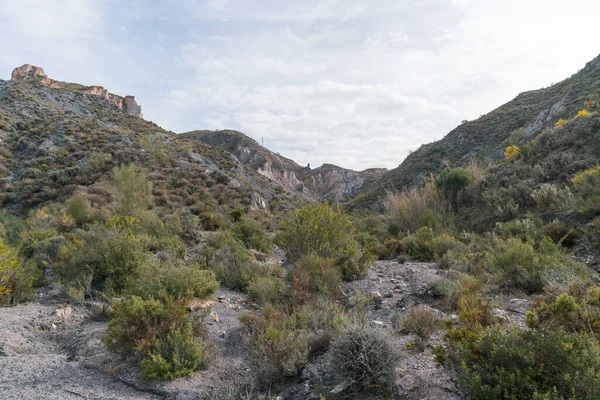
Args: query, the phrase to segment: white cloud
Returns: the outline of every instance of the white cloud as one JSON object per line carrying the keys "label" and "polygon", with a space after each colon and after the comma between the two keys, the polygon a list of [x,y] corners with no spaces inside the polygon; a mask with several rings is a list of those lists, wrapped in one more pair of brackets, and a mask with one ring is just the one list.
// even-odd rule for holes
{"label": "white cloud", "polygon": [[377,0],[291,0],[286,2],[231,0],[179,0],[149,7],[142,1],[127,2],[82,0],[26,0],[0,3],[0,46],[3,51],[0,68],[6,78],[15,65],[27,62],[40,64],[52,77],[89,84],[101,84],[118,93],[135,95],[144,108],[145,115],[166,128],[181,132],[196,129],[233,128],[243,131],[283,155],[314,166],[327,162],[357,169],[379,166],[396,167],[408,153],[422,144],[440,138],[464,119],[474,119],[516,96],[519,92],[549,85],[575,72],[600,52],[590,32],[597,25],[600,3],[592,0],[573,0],[569,4],[556,0],[506,1],[472,0]]}

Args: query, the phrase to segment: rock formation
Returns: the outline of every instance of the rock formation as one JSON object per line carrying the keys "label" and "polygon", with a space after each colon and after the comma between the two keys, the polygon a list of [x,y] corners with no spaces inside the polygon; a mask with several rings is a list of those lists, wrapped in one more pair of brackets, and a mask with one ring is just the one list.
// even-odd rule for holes
{"label": "rock formation", "polygon": [[17,82],[39,82],[41,85],[49,87],[60,87],[57,82],[53,81],[48,77],[42,68],[29,64],[25,64],[21,66],[14,69],[11,75],[11,80]]}
{"label": "rock formation", "polygon": [[[90,95],[99,96],[103,98],[128,114],[139,118],[143,117],[141,107],[136,101],[134,96],[128,95],[124,97],[110,93],[103,86],[93,85],[94,86],[84,87],[80,90],[83,94]],[[29,64],[25,64],[14,69],[11,76],[12,81],[17,82],[38,83],[44,86],[54,88],[59,88],[63,87],[60,82],[50,79],[42,68]]]}

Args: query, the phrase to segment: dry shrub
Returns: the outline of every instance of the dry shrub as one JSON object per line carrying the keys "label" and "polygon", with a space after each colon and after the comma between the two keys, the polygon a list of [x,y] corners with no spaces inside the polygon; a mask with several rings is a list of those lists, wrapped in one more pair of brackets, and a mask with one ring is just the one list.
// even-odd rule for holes
{"label": "dry shrub", "polygon": [[366,326],[352,326],[331,344],[331,370],[345,380],[352,382],[353,387],[358,390],[363,390],[378,387],[389,387],[393,381],[397,360],[397,356],[395,351],[388,341],[385,333]]}
{"label": "dry shrub", "polygon": [[439,330],[440,322],[434,310],[424,304],[410,307],[407,314],[402,322],[403,329],[415,335],[424,342],[428,341],[432,334]]}
{"label": "dry shrub", "polygon": [[399,193],[387,192],[386,202],[386,206],[391,213],[393,217],[401,226],[405,231],[414,232],[424,225],[439,223],[448,210],[448,205],[437,190],[433,177],[430,177],[422,187],[413,189]]}

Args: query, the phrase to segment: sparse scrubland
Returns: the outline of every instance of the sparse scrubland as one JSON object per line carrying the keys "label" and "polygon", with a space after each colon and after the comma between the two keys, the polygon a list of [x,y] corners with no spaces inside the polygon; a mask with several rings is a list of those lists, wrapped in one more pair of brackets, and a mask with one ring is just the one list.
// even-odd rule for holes
{"label": "sparse scrubland", "polygon": [[[459,386],[452,396],[476,399],[600,399],[600,290],[597,273],[600,257],[600,117],[597,92],[578,101],[580,110],[552,121],[534,138],[515,131],[496,158],[474,157],[454,167],[449,161],[408,188],[387,193],[378,211],[322,202],[308,202],[236,162],[235,158],[222,150],[176,137],[152,124],[121,113],[96,100],[85,100],[94,117],[71,115],[44,102],[39,90],[15,83],[4,89],[12,94],[0,98],[0,175],[2,186],[0,220],[0,305],[8,307],[31,301],[42,287],[57,287],[71,304],[103,304],[102,312],[93,318],[107,320],[101,343],[127,363],[135,363],[138,375],[146,380],[165,381],[209,371],[221,355],[207,329],[219,316],[210,313],[219,289],[238,294],[245,304],[237,317],[249,382],[239,387],[213,388],[209,398],[265,398],[307,378],[312,366],[323,375],[312,380],[309,398],[417,398],[417,389],[406,390],[402,379],[413,374],[404,357],[434,358]],[[411,275],[389,280],[394,286],[385,293],[361,293],[360,288],[380,284],[387,275],[372,273],[373,265],[436,278],[427,282]],[[17,104],[27,104],[35,118],[15,117]],[[508,302],[528,305],[518,312],[507,313]],[[428,283],[402,292],[400,283]],[[389,326],[372,315],[384,316]],[[256,196],[268,199],[261,205]]]}

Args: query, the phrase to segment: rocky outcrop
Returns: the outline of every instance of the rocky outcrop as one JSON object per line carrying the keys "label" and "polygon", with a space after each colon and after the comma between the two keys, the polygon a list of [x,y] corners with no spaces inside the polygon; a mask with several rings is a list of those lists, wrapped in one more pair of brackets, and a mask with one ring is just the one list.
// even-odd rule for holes
{"label": "rocky outcrop", "polygon": [[42,68],[29,64],[25,64],[21,66],[16,68],[12,72],[11,76],[11,80],[15,82],[21,82],[38,83],[44,86],[51,87],[60,87],[59,83],[50,79],[47,75]]}
{"label": "rocky outcrop", "polygon": [[[143,117],[141,107],[136,101],[134,96],[128,95],[124,97],[110,93],[102,86],[95,85],[86,87],[77,85],[81,89],[74,89],[80,91],[84,94],[98,96],[103,98],[128,114],[139,118]],[[29,64],[25,64],[14,69],[11,76],[11,80],[15,82],[22,82],[40,84],[43,86],[54,88],[61,88],[65,86],[60,83],[49,78],[42,68]]]}
{"label": "rocky outcrop", "polygon": [[122,109],[130,115],[140,118],[144,117],[143,116],[142,112],[141,107],[136,101],[134,96],[129,95],[124,97],[123,102],[123,107]]}

